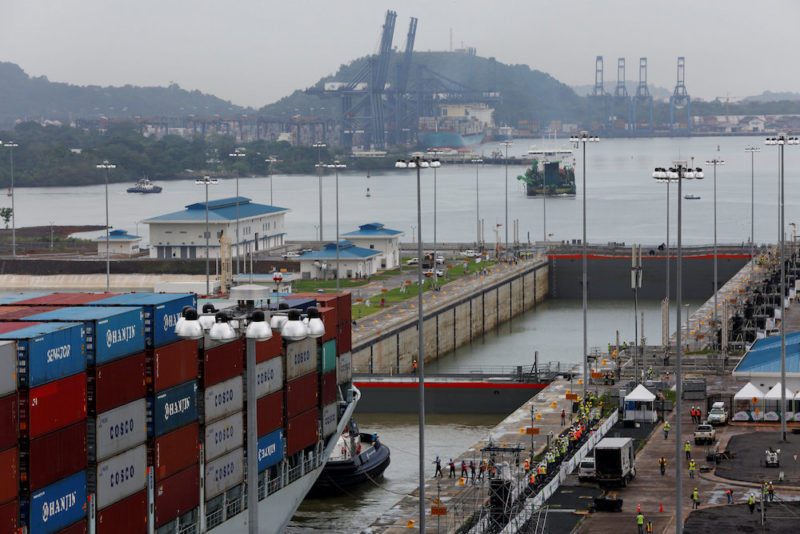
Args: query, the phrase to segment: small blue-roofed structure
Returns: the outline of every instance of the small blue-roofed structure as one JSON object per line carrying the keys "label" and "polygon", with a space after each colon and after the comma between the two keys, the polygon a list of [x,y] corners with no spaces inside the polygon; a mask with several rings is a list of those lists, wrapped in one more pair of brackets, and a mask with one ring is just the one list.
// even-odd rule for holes
{"label": "small blue-roofed structure", "polygon": [[[773,336],[765,338],[758,339],[745,354],[732,372],[733,376],[750,382],[762,391],[769,391],[774,385],[780,381],[781,345],[780,336]],[[786,333],[786,388],[794,392],[800,390],[800,332]]]}
{"label": "small blue-roofed structure", "polygon": [[[133,235],[122,229],[116,229],[109,232],[108,243],[109,253],[112,255],[124,255],[131,256],[139,254],[142,237]],[[106,236],[104,234],[94,239],[98,244],[98,255],[105,255],[106,251]]]}
{"label": "small blue-roofed structure", "polygon": [[[220,237],[224,234],[231,245],[231,256],[279,247],[284,244],[285,234],[284,216],[290,211],[286,208],[256,203],[249,198],[240,196],[220,199],[186,205],[185,209],[150,218],[144,221],[150,227],[150,256],[154,258],[205,258],[205,245],[206,211],[208,215],[210,239],[209,246],[209,257],[219,258]],[[237,246],[236,224],[239,220],[239,233]]]}
{"label": "small blue-roofed structure", "polygon": [[[377,258],[381,255],[378,250],[359,247],[346,240],[340,240],[339,245],[338,262],[339,278],[365,278],[377,273]],[[335,243],[326,243],[322,249],[306,253],[299,257],[302,279],[320,279],[335,278],[337,265],[337,248]]]}
{"label": "small blue-roofed structure", "polygon": [[380,252],[378,269],[391,269],[397,267],[400,262],[399,242],[400,237],[404,235],[403,231],[387,228],[383,223],[377,222],[371,222],[359,226],[358,230],[353,231],[342,234],[342,237],[353,242],[356,246],[376,250]]}

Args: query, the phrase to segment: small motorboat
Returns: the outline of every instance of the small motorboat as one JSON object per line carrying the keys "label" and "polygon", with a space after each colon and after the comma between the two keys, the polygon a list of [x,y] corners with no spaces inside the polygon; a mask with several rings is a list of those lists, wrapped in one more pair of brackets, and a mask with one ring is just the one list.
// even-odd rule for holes
{"label": "small motorboat", "polygon": [[154,184],[147,178],[142,178],[138,180],[134,186],[127,189],[127,193],[162,193],[162,187]]}
{"label": "small motorboat", "polygon": [[684,199],[689,200],[697,200],[701,199],[701,197],[697,195],[691,194],[686,194],[688,195],[684,195]]}
{"label": "small motorboat", "polygon": [[365,482],[379,480],[390,463],[390,449],[380,441],[377,434],[360,433],[355,422],[351,421],[349,428],[340,437],[328,461],[310,493],[314,497],[330,497],[342,495],[347,489]]}

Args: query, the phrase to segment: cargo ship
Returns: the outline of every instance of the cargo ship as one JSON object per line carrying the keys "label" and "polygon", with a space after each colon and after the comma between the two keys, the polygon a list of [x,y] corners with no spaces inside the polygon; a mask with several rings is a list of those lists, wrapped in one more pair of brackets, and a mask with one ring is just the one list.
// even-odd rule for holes
{"label": "cargo ship", "polygon": [[475,103],[471,104],[443,104],[438,107],[438,116],[420,117],[418,123],[418,144],[423,150],[436,149],[456,149],[479,144],[484,141],[487,129],[492,127],[493,123],[492,117],[494,110],[483,103]]}
{"label": "cargo ship", "polygon": [[[191,318],[198,304],[194,294],[31,293],[0,297],[0,532],[53,533],[242,532],[247,529],[246,470],[247,403],[245,398],[246,344],[242,334],[246,323],[259,317],[252,303],[202,314],[200,335],[188,340],[179,336],[175,326]],[[352,385],[351,358],[350,293],[291,300],[304,309],[274,311],[270,339],[255,344],[256,408],[258,446],[259,532],[281,532],[319,476],[346,426],[361,395]],[[301,313],[320,319],[325,331],[302,328]],[[300,325],[303,335],[281,336],[284,324]]]}

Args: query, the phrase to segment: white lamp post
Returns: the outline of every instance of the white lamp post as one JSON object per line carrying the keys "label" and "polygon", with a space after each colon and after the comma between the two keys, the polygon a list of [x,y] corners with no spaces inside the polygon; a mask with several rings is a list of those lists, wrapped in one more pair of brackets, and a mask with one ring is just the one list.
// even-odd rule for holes
{"label": "white lamp post", "polygon": [[16,258],[16,234],[15,217],[16,213],[15,208],[15,198],[14,175],[13,149],[19,146],[16,142],[10,141],[3,144],[0,140],[0,145],[9,149],[10,165],[11,202],[12,238],[12,256]]}
{"label": "white lamp post", "polygon": [[312,147],[317,149],[318,157],[316,166],[318,173],[319,204],[319,241],[322,242],[323,212],[323,204],[322,181],[322,172],[321,149],[327,147],[326,143],[319,142],[313,144]]}
{"label": "white lamp post", "polygon": [[717,296],[718,290],[718,264],[717,241],[717,191],[716,182],[717,166],[724,165],[724,160],[717,158],[705,161],[707,165],[713,165],[713,225],[713,257],[714,255],[713,270],[714,298],[714,310],[713,317],[715,328],[719,327]]}
{"label": "white lamp post", "polygon": [[418,157],[407,160],[398,160],[395,165],[396,168],[407,169],[416,169],[417,185],[417,242],[418,262],[417,266],[418,292],[417,304],[418,310],[418,357],[419,415],[419,532],[425,532],[425,445],[424,439],[425,415],[424,368],[424,341],[423,330],[424,326],[423,303],[423,276],[422,271],[423,255],[421,217],[421,168],[437,168],[441,166],[438,159],[429,160]]}
{"label": "white lamp post", "polygon": [[682,291],[682,182],[686,179],[701,179],[705,176],[700,168],[693,169],[686,166],[685,162],[675,162],[675,166],[669,169],[659,167],[654,170],[652,177],[659,182],[670,181],[677,181],[678,187],[678,195],[677,254],[676,285],[676,370],[675,375],[676,381],[675,424],[676,428],[675,451],[675,476],[676,482],[675,505],[675,517],[676,533],[681,534],[683,528],[682,499],[682,461],[681,454],[682,450],[681,435],[682,367],[681,324]]}
{"label": "white lamp post", "polygon": [[577,148],[578,144],[582,145],[583,172],[582,197],[583,226],[582,245],[582,300],[583,322],[583,397],[585,400],[588,381],[588,343],[587,320],[588,301],[587,244],[586,199],[587,199],[586,180],[586,144],[590,142],[594,143],[599,142],[599,137],[590,135],[585,130],[577,136],[573,136],[569,139]]}
{"label": "white lamp post", "polygon": [[205,185],[205,236],[206,276],[206,295],[210,295],[210,246],[209,242],[210,238],[209,223],[209,204],[208,185],[215,185],[219,183],[217,179],[204,176],[203,178],[195,181],[196,185]]}
{"label": "white lamp post", "polygon": [[280,162],[275,156],[270,156],[264,160],[267,164],[267,168],[268,176],[270,187],[270,205],[274,205],[273,194],[273,179],[272,164]]}
{"label": "white lamp post", "polygon": [[[336,160],[331,164],[324,164],[322,167],[334,169],[335,173],[335,194],[336,200],[335,204],[336,208],[335,216],[336,236],[336,243],[335,247],[336,255],[336,292],[340,292],[340,240],[339,217],[339,169],[346,169],[346,165]],[[320,235],[322,232],[322,228],[320,225]]]}
{"label": "white lamp post", "polygon": [[[240,236],[239,229],[240,225],[239,206],[239,177],[237,172],[235,177],[236,183],[236,198],[235,205],[236,227],[236,258],[237,274],[241,274],[240,255]],[[236,158],[246,157],[245,148],[236,148],[233,153],[228,153],[229,157]]]}
{"label": "white lamp post", "polygon": [[509,247],[508,226],[508,149],[513,143],[509,141],[506,141],[501,144],[505,147],[505,155],[504,159],[505,167],[505,232],[505,253],[507,256]]}
{"label": "white lamp post", "polygon": [[471,160],[472,163],[475,164],[476,180],[476,249],[480,250],[481,246],[481,231],[480,215],[479,174],[480,165],[484,162],[481,158]]}
{"label": "white lamp post", "polygon": [[800,145],[800,139],[781,133],[777,137],[767,138],[765,144],[770,145],[777,145],[779,158],[779,242],[781,271],[780,298],[781,322],[780,326],[781,340],[781,355],[780,359],[781,377],[781,430],[782,440],[786,441],[787,430],[786,425],[786,341],[785,333],[786,291],[785,256],[785,221],[784,207],[785,203],[784,186],[784,145]]}
{"label": "white lamp post", "polygon": [[104,160],[102,164],[97,164],[96,168],[105,170],[105,219],[106,234],[105,239],[106,243],[106,291],[110,291],[110,254],[109,231],[109,208],[108,195],[109,175],[108,170],[116,168],[116,165],[109,163],[108,160]]}
{"label": "white lamp post", "polygon": [[754,183],[754,157],[755,153],[760,151],[760,147],[748,146],[744,150],[750,153],[751,157],[751,224],[750,241],[751,263],[751,268],[750,272],[751,276],[751,282],[753,277],[755,263],[754,258],[754,190],[755,192]]}

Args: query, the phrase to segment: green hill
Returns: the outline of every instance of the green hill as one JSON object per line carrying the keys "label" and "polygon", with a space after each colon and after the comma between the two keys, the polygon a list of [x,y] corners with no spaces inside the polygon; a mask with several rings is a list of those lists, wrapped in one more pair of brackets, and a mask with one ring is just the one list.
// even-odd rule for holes
{"label": "green hill", "polygon": [[9,127],[17,120],[88,118],[108,117],[113,118],[129,118],[137,116],[185,116],[190,114],[205,115],[221,114],[226,115],[243,113],[247,110],[211,95],[204,94],[199,91],[187,91],[174,84],[167,87],[143,87],[128,85],[119,87],[81,86],[49,81],[46,77],[31,77],[15,64],[0,61],[0,127]]}
{"label": "green hill", "polygon": [[[516,124],[519,119],[535,120],[541,122],[557,119],[574,122],[579,120],[585,112],[585,100],[578,97],[571,88],[547,74],[524,65],[509,65],[483,57],[454,52],[415,52],[408,82],[413,88],[415,81],[416,65],[424,65],[427,69],[476,91],[500,91],[502,100],[495,104],[495,122],[500,123]],[[337,116],[340,109],[340,103],[336,97],[325,97],[300,91],[296,91],[290,95],[260,109],[261,114],[274,117],[286,117],[298,114],[304,115]],[[367,58],[360,58],[350,63],[341,66],[335,74],[319,80],[313,87],[322,88],[324,83],[334,81],[349,82],[362,67]],[[388,83],[392,84],[401,54],[395,53],[391,59]]]}

